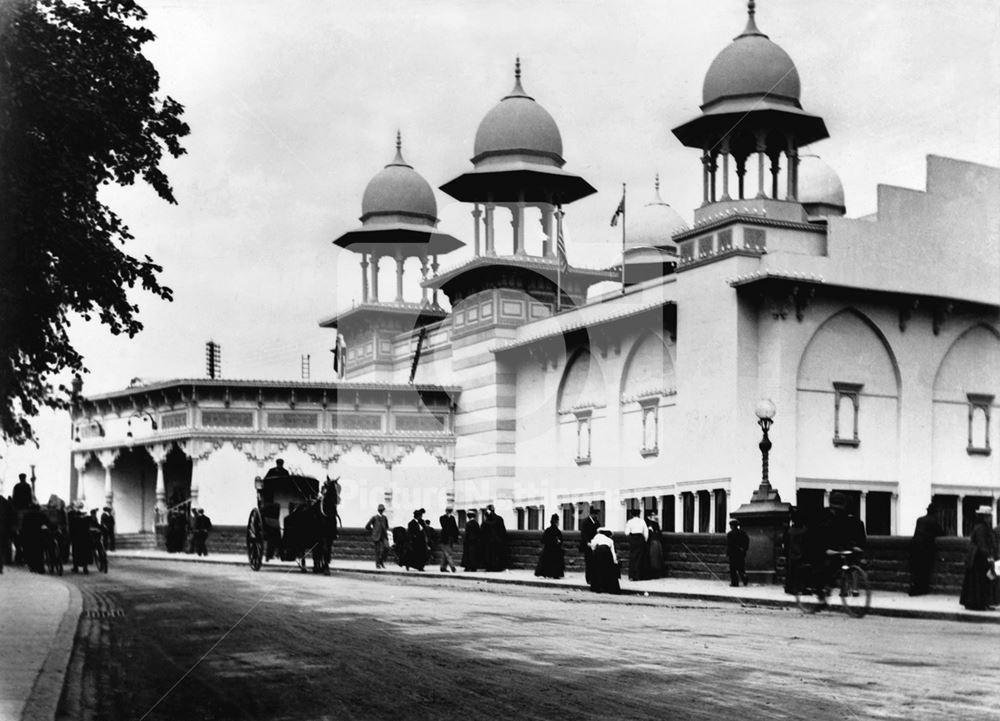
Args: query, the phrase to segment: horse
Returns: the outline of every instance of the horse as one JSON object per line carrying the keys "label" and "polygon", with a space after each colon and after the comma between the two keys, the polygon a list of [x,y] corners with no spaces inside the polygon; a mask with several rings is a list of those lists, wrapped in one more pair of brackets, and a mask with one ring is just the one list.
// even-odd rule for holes
{"label": "horse", "polygon": [[284,557],[301,559],[302,567],[305,571],[305,557],[311,552],[313,563],[313,572],[329,574],[330,562],[333,542],[338,536],[339,517],[337,511],[339,499],[338,479],[327,478],[320,489],[318,497],[295,509],[285,521],[285,534],[283,542]]}

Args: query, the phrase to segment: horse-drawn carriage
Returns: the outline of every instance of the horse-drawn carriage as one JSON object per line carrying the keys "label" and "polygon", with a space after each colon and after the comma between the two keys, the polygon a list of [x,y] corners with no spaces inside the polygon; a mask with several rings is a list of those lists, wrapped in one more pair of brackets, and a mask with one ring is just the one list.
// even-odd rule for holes
{"label": "horse-drawn carriage", "polygon": [[327,479],[322,485],[316,478],[295,475],[256,478],[257,506],[250,511],[246,534],[247,553],[250,566],[254,571],[259,570],[264,562],[276,558],[285,561],[296,561],[305,572],[307,556],[312,556],[314,572],[328,573],[333,542],[336,538],[339,520],[337,515],[338,487],[336,479]]}

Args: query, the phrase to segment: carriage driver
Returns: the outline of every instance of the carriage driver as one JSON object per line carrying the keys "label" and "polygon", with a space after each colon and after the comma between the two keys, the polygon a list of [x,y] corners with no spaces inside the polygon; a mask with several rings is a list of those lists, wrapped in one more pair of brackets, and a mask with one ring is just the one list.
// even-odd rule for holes
{"label": "carriage driver", "polygon": [[265,543],[265,559],[270,560],[274,557],[275,551],[280,543],[281,532],[280,527],[280,504],[274,502],[273,492],[268,492],[263,489],[263,482],[259,476],[255,480],[255,486],[257,487],[258,503],[261,513],[263,524],[263,532]]}

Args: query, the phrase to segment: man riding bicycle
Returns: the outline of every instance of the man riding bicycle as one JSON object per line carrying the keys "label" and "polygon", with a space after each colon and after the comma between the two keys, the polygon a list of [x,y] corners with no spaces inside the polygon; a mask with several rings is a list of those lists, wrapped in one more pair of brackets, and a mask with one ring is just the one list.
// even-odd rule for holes
{"label": "man riding bicycle", "polygon": [[816,540],[818,554],[822,554],[822,558],[816,569],[818,575],[813,584],[821,601],[825,596],[825,589],[832,586],[836,573],[842,564],[841,552],[851,552],[855,554],[853,563],[863,563],[864,552],[867,544],[867,537],[864,522],[848,510],[848,500],[846,495],[838,490],[831,494],[829,505],[822,517],[817,529]]}

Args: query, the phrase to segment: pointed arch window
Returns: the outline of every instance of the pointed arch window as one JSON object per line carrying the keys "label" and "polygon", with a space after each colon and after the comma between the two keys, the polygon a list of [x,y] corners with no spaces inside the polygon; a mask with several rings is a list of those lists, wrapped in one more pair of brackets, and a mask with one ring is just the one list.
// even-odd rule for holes
{"label": "pointed arch window", "polygon": [[658,414],[660,397],[656,396],[639,400],[642,417],[642,444],[640,452],[643,457],[658,456],[659,421]]}
{"label": "pointed arch window", "polygon": [[577,436],[577,449],[575,461],[579,465],[591,464],[591,419],[592,413],[590,409],[575,411]]}

